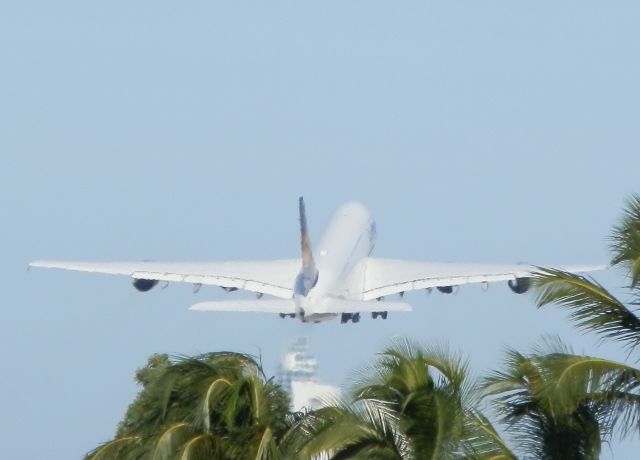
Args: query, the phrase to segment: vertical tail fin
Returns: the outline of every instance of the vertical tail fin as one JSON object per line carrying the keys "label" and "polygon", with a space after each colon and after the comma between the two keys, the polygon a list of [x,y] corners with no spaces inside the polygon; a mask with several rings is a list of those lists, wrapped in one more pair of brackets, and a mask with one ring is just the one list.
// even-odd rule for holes
{"label": "vertical tail fin", "polygon": [[301,239],[301,246],[302,268],[300,275],[300,286],[297,286],[297,293],[305,295],[311,290],[317,281],[318,273],[313,257],[307,223],[305,205],[303,197],[299,197],[299,204],[300,225]]}

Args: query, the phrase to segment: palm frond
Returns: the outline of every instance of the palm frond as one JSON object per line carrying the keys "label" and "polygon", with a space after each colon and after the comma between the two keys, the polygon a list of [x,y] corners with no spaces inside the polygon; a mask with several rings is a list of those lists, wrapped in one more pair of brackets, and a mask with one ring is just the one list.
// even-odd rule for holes
{"label": "palm frond", "polygon": [[379,397],[381,393],[398,392],[407,394],[416,389],[425,386],[448,386],[452,391],[461,392],[467,379],[468,364],[459,353],[451,351],[448,346],[441,344],[422,346],[408,339],[404,339],[395,341],[380,354],[376,362],[358,371],[353,393],[356,399],[364,397]]}
{"label": "palm frond", "polygon": [[208,433],[202,433],[193,437],[189,441],[185,443],[180,454],[179,460],[206,460],[214,458],[215,445],[215,441],[212,435]]}
{"label": "palm frond", "polygon": [[267,460],[270,458],[269,454],[271,453],[273,456],[274,439],[273,432],[267,427],[260,438],[255,457],[255,460]]}
{"label": "palm frond", "polygon": [[506,416],[510,414],[508,406],[512,404],[501,404],[508,401],[512,398],[518,399],[522,397],[521,393],[525,393],[527,399],[529,392],[538,393],[542,387],[543,383],[543,377],[538,369],[528,357],[513,349],[507,349],[504,364],[504,371],[495,371],[484,378],[480,386],[481,392],[484,397],[500,396],[497,406],[499,412]]}
{"label": "palm frond", "polygon": [[614,256],[611,263],[615,265],[623,265],[628,269],[631,280],[631,287],[636,288],[640,283],[640,195],[635,194],[628,199],[624,210],[623,216],[618,224],[614,226],[611,238],[610,247]]}
{"label": "palm frond", "polygon": [[499,435],[494,427],[488,419],[483,414],[478,411],[468,411],[465,421],[465,433],[463,449],[465,459],[470,460],[516,460],[517,458],[508,446],[503,438]]}
{"label": "palm frond", "polygon": [[300,458],[312,458],[322,454],[332,459],[345,458],[358,458],[363,456],[364,452],[368,452],[369,458],[392,458],[399,459],[408,458],[409,448],[405,436],[397,427],[399,416],[389,404],[383,401],[366,400],[350,404],[345,402],[307,413],[292,431],[299,433],[298,446]]}
{"label": "palm frond", "polygon": [[603,338],[625,342],[630,349],[635,348],[640,342],[640,319],[619,300],[597,282],[579,275],[553,269],[541,269],[534,278],[534,286],[537,291],[537,305],[541,307],[551,304],[557,304],[569,310],[572,318],[581,330],[598,332]]}
{"label": "palm frond", "polygon": [[151,460],[169,460],[175,453],[179,447],[184,444],[187,439],[186,436],[192,435],[195,431],[193,426],[185,422],[180,422],[169,426],[158,438],[155,444],[151,458]]}
{"label": "palm frond", "polygon": [[[565,355],[554,353],[547,355],[524,355],[510,349],[505,365],[505,370],[493,374],[485,379],[483,386],[485,396],[491,398],[493,405],[507,425],[510,436],[515,440],[519,450],[532,457],[546,459],[577,458],[566,456],[581,452],[582,458],[598,458],[601,443],[598,407],[591,403],[586,397],[589,386],[582,382],[582,387],[567,375],[563,378],[560,368],[554,369],[553,364]],[[560,388],[556,385],[558,378],[565,383],[566,387]],[[555,344],[551,344],[555,348],[566,348]]]}
{"label": "palm frond", "polygon": [[231,385],[230,381],[222,377],[214,379],[208,387],[203,399],[202,405],[201,418],[202,423],[205,429],[209,430],[211,426],[212,399],[216,399],[220,393]]}
{"label": "palm frond", "polygon": [[122,436],[124,437],[117,438],[111,441],[104,443],[86,455],[87,460],[105,460],[122,458],[123,452],[126,449],[132,444],[138,443],[142,438],[139,436]]}
{"label": "palm frond", "polygon": [[444,378],[447,384],[458,393],[464,389],[468,373],[468,361],[458,352],[453,350],[446,344],[440,343],[433,345],[428,345],[424,347],[423,360],[430,368],[435,370],[440,374],[439,377]]}
{"label": "palm frond", "polygon": [[380,354],[378,360],[360,374],[360,378],[352,393],[355,402],[384,401],[397,412],[399,418],[398,427],[407,437],[416,458],[452,458],[458,455],[464,434],[464,408],[471,403],[470,393],[471,384],[467,376],[467,364],[460,354],[453,352],[445,345],[421,346],[411,340],[403,339],[393,343]]}
{"label": "palm frond", "polygon": [[546,384],[540,396],[547,399],[556,413],[567,414],[578,411],[582,405],[589,405],[598,420],[602,434],[607,438],[616,428],[624,433],[634,429],[640,432],[640,370],[623,363],[595,357],[559,354],[534,357],[547,372]]}
{"label": "palm frond", "polygon": [[[257,456],[276,458],[277,446],[274,440],[279,438],[287,428],[285,418],[288,408],[288,397],[285,391],[271,380],[267,380],[258,362],[250,356],[238,353],[218,352],[193,357],[157,355],[151,357],[146,367],[138,371],[137,377],[143,388],[129,408],[112,444],[102,446],[94,452],[105,458],[150,459],[203,458],[253,458]],[[141,440],[125,447],[122,440],[134,435]],[[127,454],[113,457],[110,452],[126,452]],[[271,433],[270,437],[265,438],[265,433]]]}

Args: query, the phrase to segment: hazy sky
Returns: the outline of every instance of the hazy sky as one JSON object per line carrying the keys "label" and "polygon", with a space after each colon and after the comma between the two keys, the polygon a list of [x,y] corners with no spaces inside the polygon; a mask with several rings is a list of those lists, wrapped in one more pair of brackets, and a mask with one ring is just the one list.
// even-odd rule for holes
{"label": "hazy sky", "polygon": [[[0,390],[2,457],[17,459],[74,459],[109,438],[137,391],[132,375],[154,351],[181,354],[225,350],[261,353],[268,374],[276,373],[279,353],[298,335],[308,335],[325,383],[348,383],[351,369],[363,365],[394,336],[409,336],[426,343],[445,340],[471,357],[475,374],[498,366],[506,343],[527,351],[544,333],[559,333],[579,351],[623,359],[616,347],[596,348],[593,339],[576,334],[560,311],[535,311],[531,297],[512,295],[505,285],[464,287],[457,296],[407,294],[416,312],[358,324],[303,325],[266,315],[197,313],[186,310],[195,301],[228,298],[217,288],[204,288],[194,296],[190,286],[174,285],[142,295],[124,278],[41,270],[25,271],[28,261],[39,258],[94,260],[208,260],[285,258],[298,256],[297,196],[305,195],[313,241],[317,241],[334,207],[354,198],[368,205],[378,222],[377,256],[430,260],[550,264],[607,262],[607,236],[628,193],[639,191],[640,151],[640,7],[637,2],[461,2],[262,2],[65,2],[23,1],[0,4],[0,183],[2,236],[0,344],[3,350]],[[640,442],[617,447],[617,458],[630,458]],[[623,283],[614,273],[598,277],[614,289]]]}

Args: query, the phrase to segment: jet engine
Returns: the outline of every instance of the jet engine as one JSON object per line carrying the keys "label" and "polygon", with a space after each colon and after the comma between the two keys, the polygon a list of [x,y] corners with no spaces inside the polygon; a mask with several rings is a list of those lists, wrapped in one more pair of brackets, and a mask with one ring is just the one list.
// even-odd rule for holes
{"label": "jet engine", "polygon": [[438,286],[437,289],[442,293],[449,294],[453,293],[453,287],[451,286]]}
{"label": "jet engine", "polygon": [[146,292],[150,290],[158,284],[158,280],[140,279],[134,279],[132,283],[136,290],[140,291],[141,292]]}
{"label": "jet engine", "polygon": [[517,278],[514,280],[509,280],[508,283],[509,288],[516,294],[521,294],[526,293],[529,289],[531,285],[531,278],[527,277],[523,277],[521,278]]}

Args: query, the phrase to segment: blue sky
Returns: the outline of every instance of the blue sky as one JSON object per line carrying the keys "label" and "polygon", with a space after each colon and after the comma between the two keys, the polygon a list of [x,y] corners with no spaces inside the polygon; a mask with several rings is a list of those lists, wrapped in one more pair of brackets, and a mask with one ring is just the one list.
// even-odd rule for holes
{"label": "blue sky", "polygon": [[[498,366],[505,344],[528,350],[544,333],[560,334],[579,351],[623,358],[615,347],[596,348],[593,339],[576,334],[560,311],[536,311],[529,296],[513,296],[505,285],[492,286],[486,294],[471,285],[455,296],[408,294],[416,312],[384,321],[309,326],[260,315],[200,314],[186,310],[194,302],[225,297],[213,287],[192,295],[190,286],[174,285],[142,295],[125,279],[26,269],[27,262],[39,258],[91,260],[191,260],[266,259],[298,256],[297,196],[305,195],[313,240],[317,240],[333,209],[346,200],[359,199],[371,209],[378,222],[378,256],[428,260],[554,264],[608,261],[606,237],[627,195],[638,191],[640,90],[640,6],[635,2],[475,2],[271,2],[267,4],[192,2],[23,2],[0,5],[0,123],[2,238],[0,344],[3,350],[0,403],[4,410],[0,431],[6,458],[76,458],[110,436],[136,391],[132,374],[154,351],[182,354],[221,350],[261,353],[268,373],[275,374],[279,354],[297,335],[308,335],[324,382],[348,383],[351,368],[363,365],[393,337],[408,336],[427,343],[445,340],[471,357],[476,374]],[[629,457],[639,443],[612,444],[618,458]],[[615,290],[623,283],[614,273],[597,277]]]}

